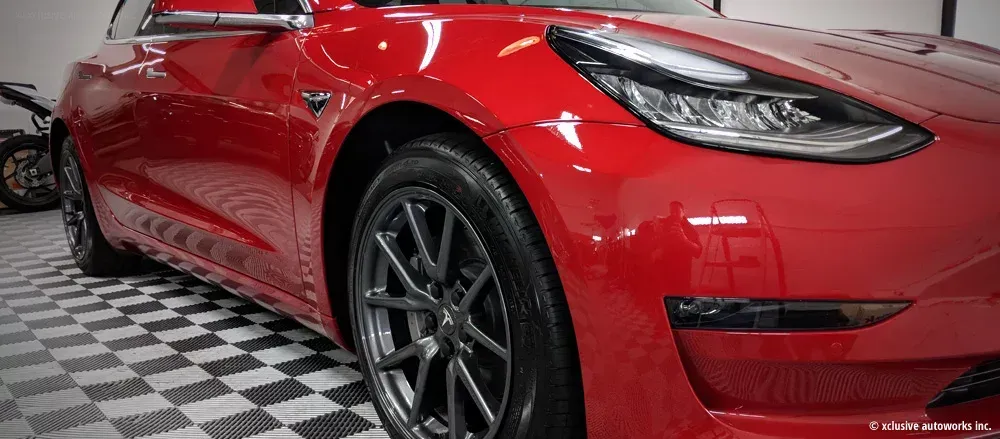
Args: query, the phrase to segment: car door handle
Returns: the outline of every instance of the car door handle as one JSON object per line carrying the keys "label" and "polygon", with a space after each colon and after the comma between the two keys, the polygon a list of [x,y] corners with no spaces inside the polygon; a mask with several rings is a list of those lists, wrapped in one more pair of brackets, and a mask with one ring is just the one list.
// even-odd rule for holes
{"label": "car door handle", "polygon": [[154,68],[151,67],[146,69],[146,78],[151,79],[160,79],[168,77],[166,72],[159,72],[154,69]]}

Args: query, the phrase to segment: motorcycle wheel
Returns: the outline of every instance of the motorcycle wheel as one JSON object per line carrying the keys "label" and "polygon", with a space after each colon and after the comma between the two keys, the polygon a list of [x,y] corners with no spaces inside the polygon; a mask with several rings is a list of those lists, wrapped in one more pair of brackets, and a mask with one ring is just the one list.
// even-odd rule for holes
{"label": "motorcycle wheel", "polygon": [[39,160],[47,154],[49,146],[47,137],[35,135],[21,135],[6,140],[0,143],[0,177],[3,181],[0,185],[0,203],[16,210],[27,212],[51,209],[57,206],[59,199],[59,194],[56,188],[56,181],[53,174],[31,176],[28,170],[33,169]]}

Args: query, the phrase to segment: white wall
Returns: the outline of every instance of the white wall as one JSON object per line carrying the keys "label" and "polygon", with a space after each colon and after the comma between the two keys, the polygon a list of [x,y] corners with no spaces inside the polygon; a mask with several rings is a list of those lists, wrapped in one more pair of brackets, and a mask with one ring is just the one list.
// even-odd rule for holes
{"label": "white wall", "polygon": [[[66,66],[73,61],[91,53],[99,46],[118,0],[0,0],[0,81],[35,83],[41,92],[54,97],[58,93]],[[0,129],[13,128],[32,129],[29,112],[0,104]]]}
{"label": "white wall", "polygon": [[955,35],[958,38],[965,39],[1000,48],[1000,10],[1000,0],[957,0]]}
{"label": "white wall", "polygon": [[[942,13],[942,0],[722,0],[722,11],[727,17],[806,28],[834,29],[836,28],[893,30],[940,34]],[[971,0],[983,3],[1000,3],[1000,0]]]}

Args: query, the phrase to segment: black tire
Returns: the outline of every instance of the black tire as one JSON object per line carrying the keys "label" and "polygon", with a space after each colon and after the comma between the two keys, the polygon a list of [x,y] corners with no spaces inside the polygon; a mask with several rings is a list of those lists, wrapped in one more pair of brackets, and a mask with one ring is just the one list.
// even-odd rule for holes
{"label": "black tire", "polygon": [[[9,185],[15,179],[12,171],[9,176],[5,174],[0,177],[6,177],[0,184],[0,203],[18,211],[27,212],[46,210],[54,208],[59,205],[59,196],[54,187],[47,186],[41,186],[34,190],[43,191],[47,190],[52,191],[41,195],[36,198],[23,196],[15,192]],[[35,154],[42,155],[46,153],[49,147],[47,137],[35,135],[19,135],[6,140],[0,144],[0,168],[9,168],[8,163],[14,158],[16,153],[24,151],[33,150]],[[0,169],[0,172],[8,172],[8,169]]]}
{"label": "black tire", "polygon": [[[123,252],[113,248],[104,236],[98,222],[80,162],[72,138],[67,138],[62,145],[58,170],[62,215],[71,252],[77,265],[83,273],[89,276],[115,276],[136,273],[143,258],[139,255]],[[77,221],[79,234],[71,230],[71,223],[74,217],[78,217]],[[72,172],[78,172],[78,179],[70,182]],[[74,244],[73,233],[79,245]]]}
{"label": "black tire", "polygon": [[[505,411],[501,411],[496,438],[585,438],[586,430],[581,374],[574,332],[564,293],[546,242],[524,196],[498,158],[473,135],[442,133],[428,136],[409,142],[395,151],[383,165],[365,193],[353,228],[349,266],[349,299],[354,336],[363,375],[370,391],[374,389],[370,361],[362,351],[362,331],[358,330],[358,273],[366,225],[386,196],[402,188],[417,187],[430,190],[442,196],[466,217],[492,259],[497,282],[510,298],[504,299],[507,311],[513,372]],[[386,421],[385,428],[393,438],[410,438],[412,433]],[[373,399],[375,407],[383,421],[390,415],[378,397]]]}

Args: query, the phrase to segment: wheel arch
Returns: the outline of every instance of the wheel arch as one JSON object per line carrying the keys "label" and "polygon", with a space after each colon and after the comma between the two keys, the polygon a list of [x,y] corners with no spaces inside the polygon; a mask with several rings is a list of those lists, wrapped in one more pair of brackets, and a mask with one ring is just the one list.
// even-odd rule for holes
{"label": "wheel arch", "polygon": [[412,140],[431,134],[442,132],[462,132],[479,136],[476,131],[458,119],[455,115],[432,104],[415,100],[396,100],[371,107],[360,117],[347,134],[336,153],[326,182],[321,217],[323,267],[331,314],[335,318],[344,342],[353,346],[353,330],[350,323],[348,302],[347,273],[349,253],[354,220],[364,194],[382,164],[394,149]]}
{"label": "wheel arch", "polygon": [[[372,107],[361,116],[345,137],[332,162],[322,199],[321,225],[323,268],[331,315],[335,318],[344,342],[354,344],[348,306],[347,272],[353,224],[364,193],[383,163],[395,149],[409,141],[431,134],[443,132],[467,133],[480,138],[480,147],[491,152],[511,174],[516,185],[527,196],[525,187],[542,188],[541,180],[514,145],[502,142],[486,142],[490,130],[482,130],[481,126],[435,104],[419,100],[397,100]],[[547,195],[540,193],[542,206],[549,203]],[[539,222],[544,222],[533,207],[531,212]],[[529,206],[536,206],[532,201],[529,196]],[[542,223],[543,231],[548,227]]]}
{"label": "wheel arch", "polygon": [[59,169],[59,165],[61,157],[63,141],[71,135],[67,124],[60,118],[54,118],[50,125],[49,146],[50,158],[53,169]]}

